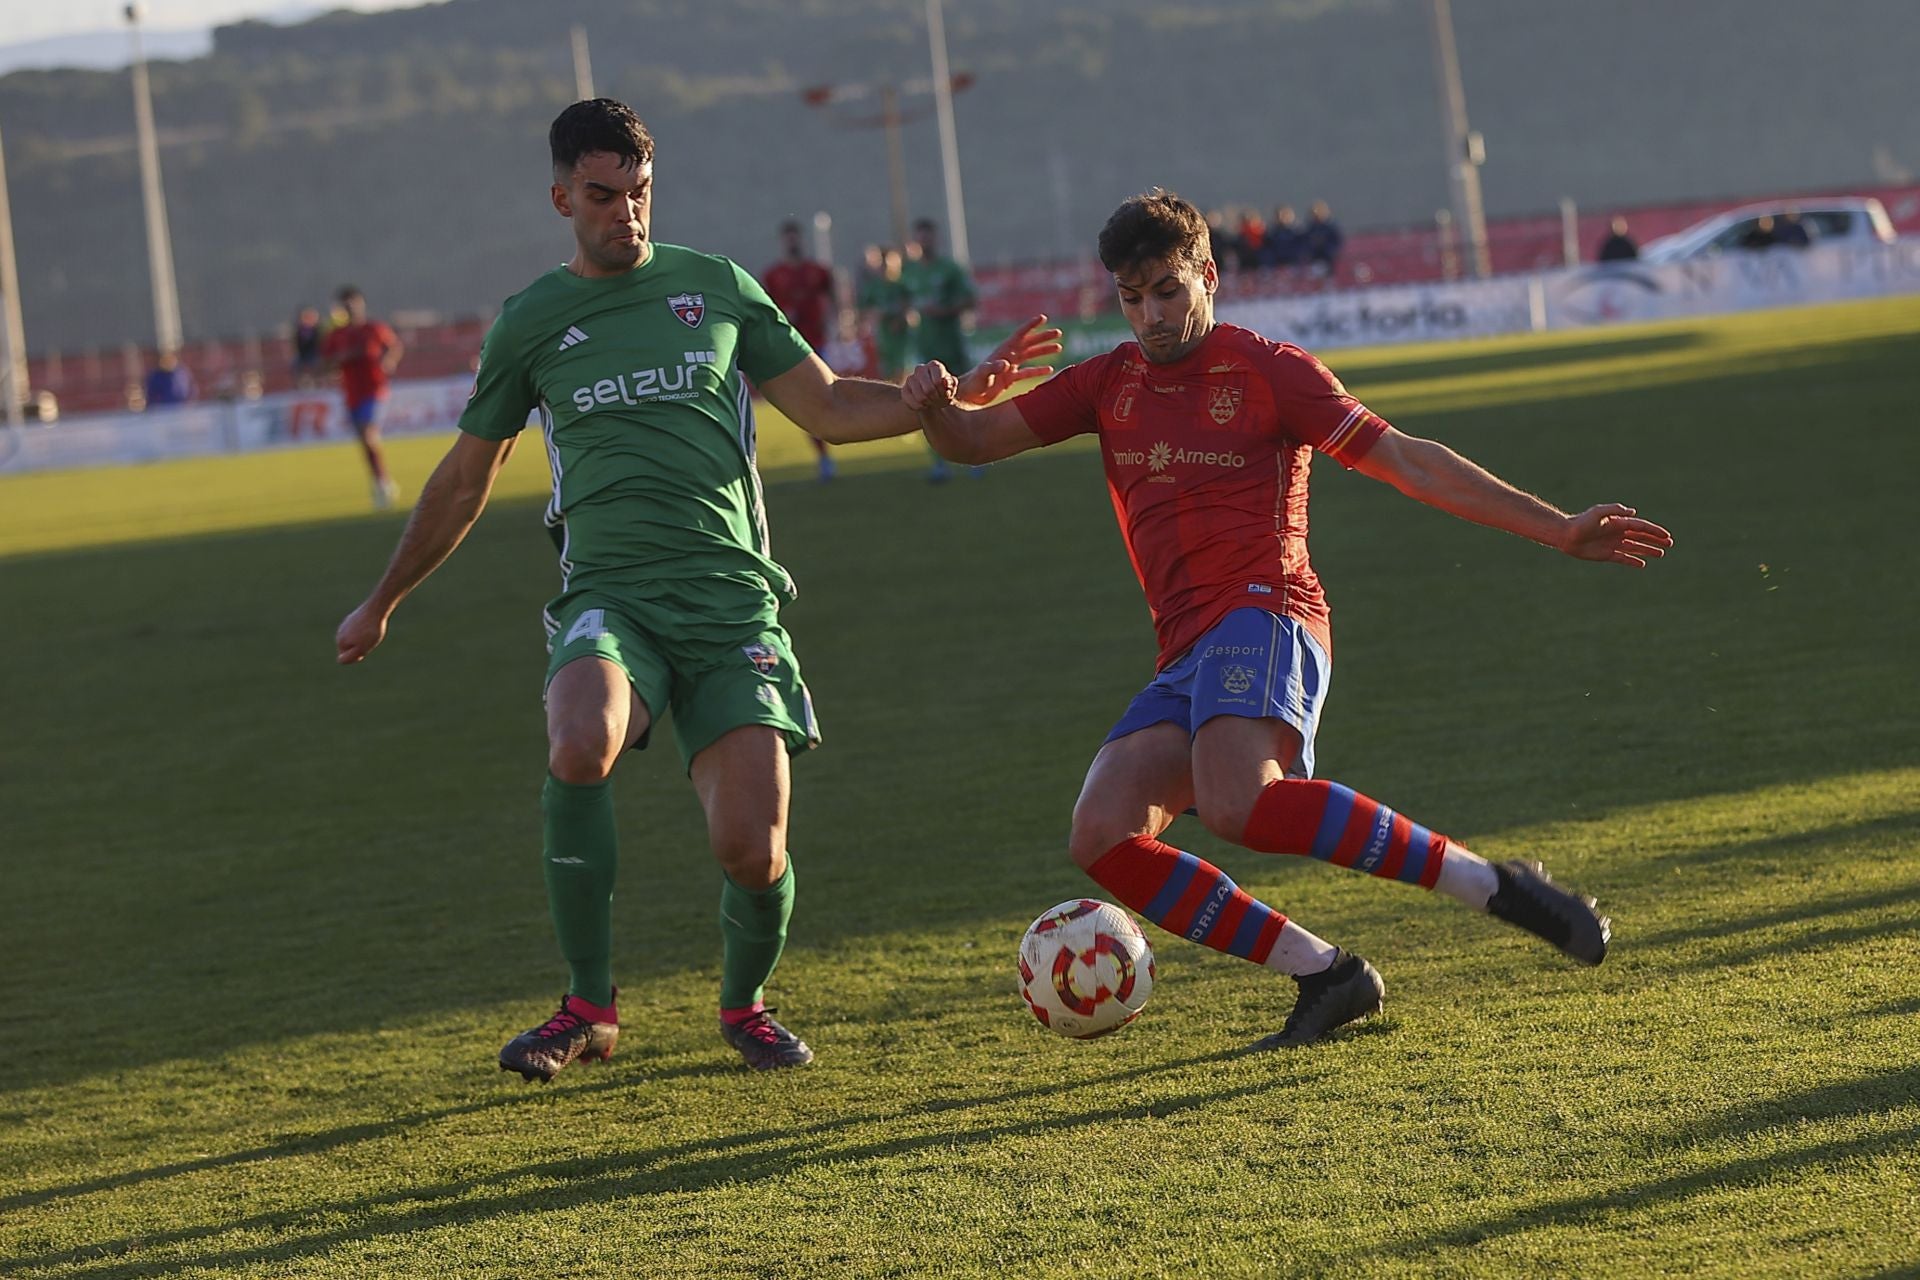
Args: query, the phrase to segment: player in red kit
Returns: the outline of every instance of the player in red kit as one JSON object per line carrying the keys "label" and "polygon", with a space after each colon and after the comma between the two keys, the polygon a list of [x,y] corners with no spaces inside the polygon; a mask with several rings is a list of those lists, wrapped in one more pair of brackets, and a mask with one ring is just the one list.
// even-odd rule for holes
{"label": "player in red kit", "polygon": [[347,313],[347,322],[331,330],[322,342],[321,354],[328,363],[339,370],[349,423],[360,442],[372,478],[374,504],[380,508],[390,507],[399,491],[387,468],[380,437],[380,420],[391,376],[405,350],[393,330],[385,323],[368,318],[364,296],[352,285],[339,290],[338,300]]}
{"label": "player in red kit", "polygon": [[1102,230],[1098,249],[1137,341],[1069,368],[1024,396],[979,410],[953,404],[953,378],[937,363],[920,366],[902,388],[934,448],[953,461],[982,464],[1081,434],[1097,434],[1115,510],[1159,635],[1158,672],[1118,721],[1091,766],[1073,815],[1070,851],[1076,863],[1113,896],[1166,930],[1295,978],[1299,994],[1284,1027],[1262,1047],[1304,1045],[1381,1007],[1385,986],[1370,963],[1327,942],[1241,890],[1217,867],[1158,839],[1177,815],[1191,809],[1214,834],[1254,851],[1302,855],[1436,890],[1530,931],[1587,965],[1604,960],[1611,930],[1590,899],[1553,884],[1536,862],[1489,863],[1455,842],[1338,783],[1313,780],[1313,742],[1332,669],[1328,610],[1307,546],[1308,466],[1315,451],[1445,512],[1526,537],[1580,559],[1642,567],[1672,546],[1670,534],[1626,507],[1607,503],[1573,516],[1510,486],[1439,443],[1403,434],[1369,411],[1312,354],[1212,318],[1217,275],[1203,215],[1190,203],[1158,190],[1126,201]]}
{"label": "player in red kit", "polygon": [[[834,309],[834,283],[831,271],[824,264],[805,257],[800,224],[790,220],[781,226],[782,256],[763,272],[762,282],[775,305],[780,308],[796,331],[817,351],[825,350]],[[823,482],[834,476],[834,464],[825,442],[809,434],[818,458],[819,476]]]}

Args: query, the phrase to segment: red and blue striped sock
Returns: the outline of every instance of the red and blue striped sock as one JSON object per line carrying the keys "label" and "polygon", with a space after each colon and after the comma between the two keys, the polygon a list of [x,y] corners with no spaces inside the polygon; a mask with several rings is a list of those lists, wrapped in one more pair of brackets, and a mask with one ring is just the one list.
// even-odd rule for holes
{"label": "red and blue striped sock", "polygon": [[1311,856],[1336,865],[1432,889],[1439,880],[1449,852],[1449,839],[1340,784],[1321,780],[1308,781],[1284,779],[1269,783],[1254,805],[1241,844],[1254,851]]}
{"label": "red and blue striped sock", "polygon": [[1287,973],[1312,973],[1325,969],[1336,953],[1334,948],[1243,891],[1218,867],[1149,836],[1136,836],[1116,845],[1086,870],[1090,877],[1124,904],[1163,929],[1213,949]]}

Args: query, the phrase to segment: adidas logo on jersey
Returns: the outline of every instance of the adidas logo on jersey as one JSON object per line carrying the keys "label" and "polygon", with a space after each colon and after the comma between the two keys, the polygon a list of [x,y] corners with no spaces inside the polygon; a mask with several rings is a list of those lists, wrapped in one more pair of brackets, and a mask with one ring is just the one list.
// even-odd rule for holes
{"label": "adidas logo on jersey", "polygon": [[565,350],[588,340],[589,336],[586,332],[575,326],[570,325],[558,346],[555,350]]}

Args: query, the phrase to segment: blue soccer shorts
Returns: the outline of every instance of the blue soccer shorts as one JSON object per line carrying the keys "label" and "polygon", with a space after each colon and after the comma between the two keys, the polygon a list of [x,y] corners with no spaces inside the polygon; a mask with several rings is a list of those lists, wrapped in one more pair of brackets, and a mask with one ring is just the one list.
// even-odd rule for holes
{"label": "blue soccer shorts", "polygon": [[363,436],[370,430],[378,427],[386,399],[385,395],[373,395],[360,400],[349,402],[347,406],[349,425],[356,435]]}
{"label": "blue soccer shorts", "polygon": [[1331,662],[1321,645],[1296,621],[1253,606],[1232,611],[1137,695],[1108,735],[1107,743],[1159,723],[1177,723],[1193,734],[1214,717],[1281,718],[1299,732],[1303,747],[1287,776],[1310,779],[1313,772],[1315,735],[1330,680]]}

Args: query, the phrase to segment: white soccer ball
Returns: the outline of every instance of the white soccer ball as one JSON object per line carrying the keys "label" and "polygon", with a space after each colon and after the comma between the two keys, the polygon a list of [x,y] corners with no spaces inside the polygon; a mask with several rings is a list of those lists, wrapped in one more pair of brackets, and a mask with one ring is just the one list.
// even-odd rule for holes
{"label": "white soccer ball", "polygon": [[1130,915],[1115,905],[1083,897],[1061,903],[1038,917],[1028,928],[1020,945],[1019,964],[1022,996],[1036,1018],[1055,1033],[1072,1038],[1093,1038],[1116,1030],[1136,1019],[1153,989],[1155,969],[1151,946]]}

